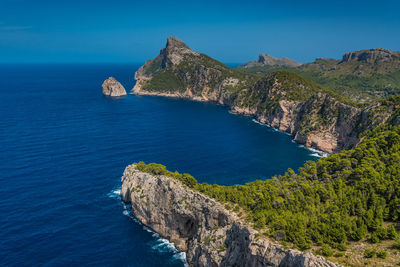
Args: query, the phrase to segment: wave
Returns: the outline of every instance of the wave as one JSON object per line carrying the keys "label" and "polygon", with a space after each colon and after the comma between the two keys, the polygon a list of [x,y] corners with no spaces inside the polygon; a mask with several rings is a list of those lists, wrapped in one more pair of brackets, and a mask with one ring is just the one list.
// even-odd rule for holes
{"label": "wave", "polygon": [[177,249],[173,243],[166,239],[161,237],[158,233],[155,232],[150,228],[146,226],[142,226],[144,230],[150,233],[152,233],[152,237],[157,239],[154,241],[150,242],[151,249],[155,250],[160,253],[171,253],[173,254],[172,258],[173,260],[177,260],[183,263],[185,267],[189,267],[188,263],[187,262],[186,253],[178,250]]}
{"label": "wave", "polygon": [[175,260],[179,261],[183,263],[185,267],[189,267],[189,265],[187,262],[186,253],[181,251],[177,250],[174,244],[168,240],[161,237],[156,233],[152,236],[157,238],[157,239],[154,243],[152,242],[151,248],[156,251],[160,253],[173,253],[172,258],[174,260]]}
{"label": "wave", "polygon": [[256,120],[257,119],[252,119],[252,121],[260,125],[270,127],[268,128],[273,128],[271,127],[267,124],[262,123]]}
{"label": "wave", "polygon": [[116,199],[120,199],[121,197],[121,188],[119,187],[120,188],[116,188],[112,190],[112,191],[107,194],[108,197]]}
{"label": "wave", "polygon": [[299,147],[304,148],[314,153],[310,154],[312,156],[320,158],[327,157],[330,155],[330,154],[313,148],[304,146],[305,145],[299,145]]}

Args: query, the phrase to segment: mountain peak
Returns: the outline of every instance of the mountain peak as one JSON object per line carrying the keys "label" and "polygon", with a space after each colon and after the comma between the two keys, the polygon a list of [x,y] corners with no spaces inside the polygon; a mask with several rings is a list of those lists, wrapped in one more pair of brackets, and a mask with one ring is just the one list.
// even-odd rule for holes
{"label": "mountain peak", "polygon": [[183,59],[185,55],[197,55],[199,54],[195,52],[190,49],[184,42],[179,39],[175,37],[168,37],[166,47],[160,51],[160,56],[162,60],[162,68],[169,67],[173,65],[178,65]]}
{"label": "mountain peak", "polygon": [[166,49],[181,48],[190,49],[185,43],[176,37],[168,37],[167,40]]}
{"label": "mountain peak", "polygon": [[277,58],[267,54],[261,53],[259,56],[257,61],[251,61],[244,65],[243,65],[245,68],[257,66],[273,66],[292,67],[297,67],[303,64],[288,58]]}

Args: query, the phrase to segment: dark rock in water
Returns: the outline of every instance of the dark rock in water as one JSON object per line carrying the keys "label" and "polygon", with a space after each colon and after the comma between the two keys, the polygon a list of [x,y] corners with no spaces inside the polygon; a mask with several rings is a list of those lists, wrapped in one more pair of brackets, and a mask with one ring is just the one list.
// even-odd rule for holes
{"label": "dark rock in water", "polygon": [[125,89],[115,78],[111,77],[110,77],[103,82],[102,87],[102,91],[104,95],[114,97],[124,96],[127,94]]}

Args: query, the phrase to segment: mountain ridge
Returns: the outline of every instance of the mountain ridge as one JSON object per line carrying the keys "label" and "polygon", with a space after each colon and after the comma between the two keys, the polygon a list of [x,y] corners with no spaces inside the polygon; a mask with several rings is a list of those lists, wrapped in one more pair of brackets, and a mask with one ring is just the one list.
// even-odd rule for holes
{"label": "mountain ridge", "polygon": [[296,67],[284,66],[278,66],[256,65],[244,67],[239,65],[236,69],[249,73],[254,73],[263,74],[283,69],[291,71],[331,89],[339,94],[345,95],[354,100],[360,102],[371,102],[377,99],[395,95],[400,92],[400,52],[393,51],[388,49],[378,48],[374,49],[367,49],[345,53],[340,60],[327,58],[317,58],[314,62],[306,63]]}

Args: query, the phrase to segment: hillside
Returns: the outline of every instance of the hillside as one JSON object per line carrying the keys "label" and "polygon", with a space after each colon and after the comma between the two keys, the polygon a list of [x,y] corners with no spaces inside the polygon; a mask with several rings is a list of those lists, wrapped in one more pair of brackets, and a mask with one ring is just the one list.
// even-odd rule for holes
{"label": "hillside", "polygon": [[289,70],[315,82],[331,89],[340,94],[345,95],[356,101],[369,102],[377,98],[383,98],[388,96],[395,95],[400,92],[400,52],[396,52],[389,50],[379,48],[346,53],[341,60],[329,59],[317,59],[313,62],[304,64],[297,67],[287,66],[263,66],[261,65],[244,67],[240,65],[237,69],[247,73],[259,73],[257,74],[268,73],[282,69]]}

